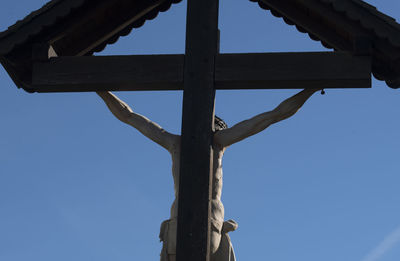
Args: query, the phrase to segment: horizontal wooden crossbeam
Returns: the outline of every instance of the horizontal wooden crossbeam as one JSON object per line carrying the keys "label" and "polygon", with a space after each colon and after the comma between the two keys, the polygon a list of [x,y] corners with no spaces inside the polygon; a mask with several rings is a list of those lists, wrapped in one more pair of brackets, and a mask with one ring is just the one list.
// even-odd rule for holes
{"label": "horizontal wooden crossbeam", "polygon": [[[371,88],[371,59],[367,56],[354,56],[341,52],[307,52],[305,53],[263,53],[241,54],[220,54],[216,56],[215,75],[215,89],[294,89],[317,88]],[[183,81],[184,55],[136,55],[134,56],[103,56],[81,57],[54,57],[45,62],[35,62],[33,66],[32,85],[33,90],[37,92],[82,92],[108,90],[115,91],[146,90],[183,90]]]}
{"label": "horizontal wooden crossbeam", "polygon": [[94,56],[72,57],[58,57],[52,58],[47,62],[38,62],[34,64],[32,80],[34,90],[38,92],[81,92],[107,90],[119,91],[138,90],[183,90],[183,71],[184,55],[138,55],[136,56]]}
{"label": "horizontal wooden crossbeam", "polygon": [[277,53],[255,54],[224,54],[217,57],[216,74],[217,89],[280,89],[335,88],[367,88],[371,87],[371,62],[369,57],[355,57],[346,53],[328,52],[320,52],[316,53]]}

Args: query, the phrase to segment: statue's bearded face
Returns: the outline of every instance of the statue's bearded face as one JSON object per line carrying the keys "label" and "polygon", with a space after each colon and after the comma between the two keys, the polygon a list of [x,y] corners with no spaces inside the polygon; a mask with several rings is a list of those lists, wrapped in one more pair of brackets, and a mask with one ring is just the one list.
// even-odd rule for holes
{"label": "statue's bearded face", "polygon": [[215,116],[214,119],[214,125],[215,131],[223,130],[224,129],[228,128],[228,126],[222,119],[217,116]]}

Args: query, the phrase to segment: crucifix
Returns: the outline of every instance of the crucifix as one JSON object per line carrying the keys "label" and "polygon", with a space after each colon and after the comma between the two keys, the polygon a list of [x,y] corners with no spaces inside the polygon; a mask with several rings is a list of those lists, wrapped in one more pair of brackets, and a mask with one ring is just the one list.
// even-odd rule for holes
{"label": "crucifix", "polygon": [[155,90],[184,90],[179,174],[179,192],[177,231],[176,261],[203,261],[210,260],[211,207],[213,154],[213,126],[215,89],[309,89],[307,94],[312,94],[312,89],[337,88],[370,88],[371,62],[368,54],[359,56],[338,52],[312,53],[223,54],[219,54],[218,0],[188,0],[186,46],[185,55],[99,56],[58,56],[50,43],[40,44],[33,49],[32,86],[34,92],[110,91]]}
{"label": "crucifix", "polygon": [[[219,160],[213,154],[222,152],[213,150],[215,89],[244,89],[303,88],[309,90],[302,94],[298,108],[313,93],[312,89],[335,88],[353,88],[370,87],[370,60],[366,57],[353,57],[345,53],[249,54],[219,54],[218,5],[218,0],[189,0],[187,14],[186,50],[184,55],[85,57],[57,57],[51,46],[37,47],[33,54],[39,54],[33,69],[33,82],[37,92],[78,91],[98,91],[106,102],[111,100],[102,90],[184,90],[183,101],[182,130],[180,141],[180,159],[179,174],[179,194],[177,222],[167,224],[176,230],[176,261],[197,261],[222,260],[212,258],[211,254],[217,250],[213,237],[213,211],[219,211],[212,206],[213,172],[213,160]],[[221,236],[222,223],[218,229]],[[167,260],[174,261],[172,255]],[[223,260],[235,260],[229,257]]]}

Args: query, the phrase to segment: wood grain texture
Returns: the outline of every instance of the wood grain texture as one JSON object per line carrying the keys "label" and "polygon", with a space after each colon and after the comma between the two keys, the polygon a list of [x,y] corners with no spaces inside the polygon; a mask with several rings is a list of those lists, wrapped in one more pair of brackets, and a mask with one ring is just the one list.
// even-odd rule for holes
{"label": "wood grain texture", "polygon": [[[263,53],[241,54],[221,54],[216,56],[215,67],[215,89],[295,89],[318,88],[371,88],[371,59],[367,56],[353,56],[347,53],[337,52],[307,52],[305,53]],[[107,90],[120,91],[143,90],[183,90],[184,55],[141,55],[137,56],[125,56],[65,57],[53,58],[46,62],[38,62],[34,64],[33,77],[33,89],[39,92],[74,92]]]}
{"label": "wood grain texture", "polygon": [[305,53],[264,53],[242,54],[222,54],[217,57],[216,76],[216,89],[280,89],[335,88],[367,88],[371,87],[371,62],[370,57],[355,57],[346,53],[334,52],[309,52]]}
{"label": "wood grain texture", "polygon": [[120,56],[66,57],[52,58],[48,63],[35,63],[33,67],[33,88],[38,92],[73,92],[96,91],[108,90],[115,91],[142,90],[183,90],[183,71],[184,55],[138,55],[136,56]]}
{"label": "wood grain texture", "polygon": [[209,236],[210,226],[210,208],[212,169],[212,129],[213,125],[215,92],[214,83],[215,59],[218,49],[218,0],[188,0],[186,35],[186,49],[185,54],[183,108],[182,119],[181,150],[178,213],[177,246],[177,261],[210,261],[210,240]]}

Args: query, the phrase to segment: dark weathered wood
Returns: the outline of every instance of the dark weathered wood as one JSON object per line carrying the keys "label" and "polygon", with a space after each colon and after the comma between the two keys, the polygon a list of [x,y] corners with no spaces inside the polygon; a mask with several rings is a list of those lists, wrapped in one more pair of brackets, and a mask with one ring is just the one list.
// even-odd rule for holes
{"label": "dark weathered wood", "polygon": [[35,62],[47,62],[49,58],[50,46],[48,43],[37,43],[39,44],[34,44],[32,48],[32,61]]}
{"label": "dark weathered wood", "polygon": [[346,39],[344,37],[340,37],[336,31],[325,24],[322,23],[315,18],[313,12],[310,16],[309,10],[302,5],[303,1],[287,0],[284,1],[280,0],[260,0],[266,3],[270,8],[277,11],[287,19],[296,22],[296,24],[303,28],[298,27],[300,31],[309,32],[313,34],[318,36],[318,38],[339,50],[346,51],[352,50],[352,46],[350,42]]}
{"label": "dark weathered wood", "polygon": [[363,56],[371,56],[372,54],[373,49],[372,40],[367,36],[358,36],[360,37],[356,37],[353,41],[353,51],[354,55]]}
{"label": "dark weathered wood", "polygon": [[119,3],[115,4],[116,1],[98,1],[94,4],[92,4],[91,11],[81,16],[79,22],[66,30],[61,31],[53,40],[56,49],[61,51],[64,56],[80,56],[84,55],[100,46],[100,50],[104,48],[106,42],[110,42],[110,38],[119,36],[119,32],[136,21],[140,19],[148,13],[162,5],[164,1],[156,0],[147,0],[145,1],[118,1]]}
{"label": "dark weathered wood", "polygon": [[184,87],[181,145],[180,176],[178,212],[177,249],[177,261],[208,261],[210,257],[209,249],[210,211],[212,159],[212,128],[213,124],[215,91],[214,82],[215,57],[218,50],[218,0],[189,0],[187,12],[186,46],[184,76]]}
{"label": "dark weathered wood", "polygon": [[[312,52],[310,53],[271,53],[249,54],[221,54],[216,56],[215,89],[293,89],[316,88],[369,88],[371,84],[371,57],[356,57],[342,52]],[[57,92],[113,90],[117,91],[124,90],[183,90],[183,73],[184,55],[141,55],[139,56],[122,56],[66,57],[54,58],[47,62],[34,63],[33,69],[33,88],[39,92]]]}
{"label": "dark weathered wood", "polygon": [[311,53],[270,53],[248,54],[225,54],[217,56],[216,77],[216,89],[287,89],[342,88],[367,88],[371,87],[371,61],[370,57],[355,57],[346,53],[330,52],[315,52]]}
{"label": "dark weathered wood", "polygon": [[[154,18],[158,12],[167,10],[171,4],[180,0],[117,0],[113,1],[101,0],[95,1],[69,0],[54,4],[46,5],[41,9],[34,12],[34,20],[31,15],[24,19],[1,34],[0,39],[0,61],[18,87],[30,92],[33,91],[30,82],[33,61],[31,55],[32,46],[38,42],[51,43],[59,56],[85,56],[101,50],[108,44],[112,44],[122,36],[127,35],[131,29],[141,27],[145,21]],[[294,25],[302,32],[308,33],[312,39],[321,40],[323,44],[341,51],[349,51],[355,54],[365,53],[370,51],[373,58],[373,72],[377,79],[385,80],[392,88],[399,88],[394,83],[400,74],[400,66],[393,66],[400,57],[400,29],[395,20],[383,14],[367,4],[361,4],[356,1],[335,1],[335,5],[328,1],[312,0],[250,0],[258,3],[261,7],[271,10],[274,15],[281,17],[289,24]],[[360,42],[358,37],[368,37],[371,41],[371,51],[367,42]]]}
{"label": "dark weathered wood", "polygon": [[118,91],[131,90],[183,90],[183,71],[184,55],[138,55],[136,56],[115,56],[73,57],[62,57],[50,59],[49,62],[35,63],[33,67],[33,89],[38,92],[76,92],[110,90]]}

